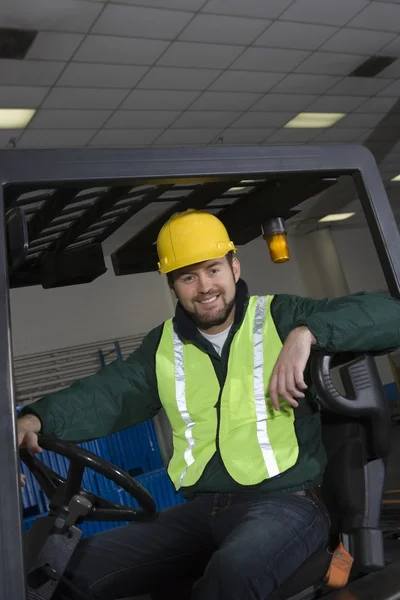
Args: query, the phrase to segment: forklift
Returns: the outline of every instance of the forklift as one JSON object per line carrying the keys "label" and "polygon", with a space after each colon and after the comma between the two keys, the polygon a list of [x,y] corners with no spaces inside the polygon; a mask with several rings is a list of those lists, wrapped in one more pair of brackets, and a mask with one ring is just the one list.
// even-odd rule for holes
{"label": "forklift", "polygon": [[[92,282],[106,271],[102,243],[129,220],[140,219],[141,210],[157,208],[159,212],[111,255],[116,276],[155,271],[157,263],[155,241],[159,230],[173,213],[192,208],[217,213],[239,247],[261,236],[269,245],[271,260],[279,263],[289,259],[285,222],[296,214],[304,201],[334,186],[342,175],[353,178],[391,295],[400,300],[400,234],[375,159],[366,147],[351,145],[298,147],[277,146],[160,148],[21,150],[0,150],[0,406],[1,414],[0,459],[2,478],[0,489],[0,600],[51,600],[82,534],[79,525],[86,520],[145,521],[153,517],[157,507],[151,495],[126,472],[75,444],[40,435],[40,447],[66,457],[71,462],[66,479],[45,466],[39,458],[18,449],[9,298],[9,288],[39,285],[46,289]],[[390,413],[373,355],[331,355],[315,351],[311,358],[312,381],[320,401],[323,437],[328,459],[321,492],[332,521],[330,546],[313,554],[268,600],[309,600],[322,597],[332,600],[400,600],[400,539],[384,536],[381,520],[382,500],[390,437]],[[21,458],[31,471],[49,500],[48,515],[38,518],[30,530],[23,535],[20,472]],[[139,503],[140,509],[113,504],[82,488],[84,469],[92,469],[115,482]],[[343,547],[352,557],[353,566],[342,584],[333,583],[330,576],[334,550]],[[332,371],[337,368],[342,384],[338,387]]]}

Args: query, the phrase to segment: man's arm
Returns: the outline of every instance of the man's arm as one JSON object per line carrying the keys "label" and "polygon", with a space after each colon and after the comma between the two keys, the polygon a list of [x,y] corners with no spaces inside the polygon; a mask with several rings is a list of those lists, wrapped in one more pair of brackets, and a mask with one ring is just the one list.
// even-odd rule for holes
{"label": "man's arm", "polygon": [[400,302],[396,299],[375,294],[362,293],[339,298],[319,300],[286,295],[278,296],[273,301],[272,314],[277,329],[284,344],[274,368],[269,387],[273,407],[279,411],[279,395],[294,407],[298,406],[297,400],[303,398],[307,386],[304,379],[304,374],[312,346],[331,352],[370,352],[377,353],[388,352],[400,346]]}
{"label": "man's arm", "polygon": [[161,328],[156,328],[144,339],[142,345],[125,361],[116,361],[106,366],[94,375],[78,380],[68,388],[45,397],[22,410],[18,420],[18,433],[25,432],[42,433],[56,436],[62,439],[73,441],[82,441],[106,436],[144,421],[154,416],[162,406],[158,395],[154,363],[156,350],[161,332]]}

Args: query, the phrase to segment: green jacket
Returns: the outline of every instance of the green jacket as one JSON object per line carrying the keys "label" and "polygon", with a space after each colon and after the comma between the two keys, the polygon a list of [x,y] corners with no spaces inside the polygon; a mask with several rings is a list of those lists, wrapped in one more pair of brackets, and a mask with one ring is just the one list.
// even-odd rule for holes
{"label": "green jacket", "polygon": [[[82,441],[106,436],[142,422],[155,416],[161,407],[157,386],[155,367],[155,357],[164,324],[150,332],[143,340],[141,346],[124,361],[114,361],[92,376],[78,380],[70,387],[50,395],[27,407],[20,413],[33,412],[42,422],[42,433],[73,441]],[[400,302],[393,298],[367,293],[361,293],[339,298],[318,300],[286,294],[276,295],[270,308],[279,335],[283,343],[291,330],[303,324],[310,329],[317,341],[317,347],[331,352],[356,351],[367,351],[378,354],[390,351],[400,346]],[[325,452],[322,445],[318,404],[310,382],[308,366],[305,375],[308,386],[305,401],[312,410],[301,411],[295,422],[300,451],[297,465],[281,475],[256,486],[260,490],[270,493],[293,491],[320,485],[326,461]],[[184,340],[195,344],[209,355],[221,385],[226,377],[230,343],[234,334],[240,326],[247,307],[248,293],[246,284],[241,279],[237,286],[237,297],[234,322],[220,358],[209,342],[200,334],[194,322],[178,303],[173,325]],[[196,485],[182,490],[187,498],[199,491],[237,492],[245,489],[234,482],[225,470],[217,450]]]}

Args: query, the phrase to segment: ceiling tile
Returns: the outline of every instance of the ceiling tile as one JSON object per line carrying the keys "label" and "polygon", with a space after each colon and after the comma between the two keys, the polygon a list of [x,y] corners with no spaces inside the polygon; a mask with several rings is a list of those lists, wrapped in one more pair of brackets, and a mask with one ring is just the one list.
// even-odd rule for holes
{"label": "ceiling tile", "polygon": [[196,91],[181,91],[179,94],[174,91],[156,90],[158,91],[146,90],[133,90],[127,97],[120,108],[124,110],[134,109],[151,110],[183,110],[187,108],[200,93]]}
{"label": "ceiling tile", "polygon": [[129,129],[103,130],[99,131],[91,141],[89,146],[139,146],[151,144],[163,130],[151,129],[134,129]]}
{"label": "ceiling tile", "polygon": [[153,67],[145,76],[138,85],[138,88],[164,90],[196,90],[200,91],[206,88],[218,75],[218,71],[209,69],[192,69],[163,67]]}
{"label": "ceiling tile", "polygon": [[23,134],[23,130],[19,129],[13,130],[15,129],[2,129],[0,132],[0,148],[12,148],[13,146],[12,140],[18,144],[18,138]]}
{"label": "ceiling tile", "polygon": [[[220,137],[222,139],[220,143],[225,144],[259,144],[263,142],[274,130],[271,128],[253,128],[251,129],[228,129],[221,134]],[[217,143],[218,139],[213,142]]]}
{"label": "ceiling tile", "polygon": [[368,0],[335,0],[335,2],[316,0],[296,0],[280,18],[284,20],[342,26],[346,24],[348,21],[369,4]]}
{"label": "ceiling tile", "polygon": [[321,129],[280,129],[267,138],[267,143],[285,143],[289,144],[294,143],[305,143],[310,141],[314,139],[318,133],[322,131]]}
{"label": "ceiling tile", "polygon": [[108,129],[119,129],[117,128],[130,129],[134,128],[147,129],[164,128],[169,126],[177,117],[180,113],[177,111],[147,111],[143,110],[131,111],[126,111],[119,110],[110,118],[105,127]]}
{"label": "ceiling tile", "polygon": [[316,144],[321,141],[329,141],[341,143],[351,142],[355,142],[360,136],[363,131],[362,129],[330,128],[319,134],[315,139],[314,142]]}
{"label": "ceiling tile", "polygon": [[110,109],[116,109],[127,94],[127,90],[119,89],[74,88],[70,87],[54,87],[51,91],[43,104],[43,108],[50,109]]}
{"label": "ceiling tile", "polygon": [[387,86],[390,80],[377,79],[371,78],[349,77],[345,78],[329,91],[334,95],[354,95],[358,96],[362,95],[373,96]]}
{"label": "ceiling tile", "polygon": [[361,104],[368,100],[368,97],[362,96],[344,96],[324,95],[317,99],[317,100],[307,107],[307,111],[312,112],[342,112],[347,113],[353,111]]}
{"label": "ceiling tile", "polygon": [[202,12],[209,12],[215,14],[234,15],[238,16],[251,17],[270,18],[275,19],[290,5],[293,0],[269,0],[264,2],[259,0],[246,0],[246,3],[241,0],[209,0],[202,10]]}
{"label": "ceiling tile", "polygon": [[8,86],[0,86],[0,107],[5,108],[37,108],[42,102],[48,92],[48,87]]}
{"label": "ceiling tile", "polygon": [[337,127],[344,128],[371,128],[377,126],[384,117],[384,114],[368,113],[353,113],[345,117],[338,122]]}
{"label": "ceiling tile", "polygon": [[254,46],[262,46],[282,48],[289,48],[307,50],[315,50],[328,39],[337,31],[337,27],[320,25],[279,21],[275,21],[255,43]]}
{"label": "ceiling tile", "polygon": [[370,30],[366,31],[348,27],[340,29],[330,40],[328,40],[319,50],[346,53],[351,53],[373,55],[394,39],[395,34],[379,31],[374,31]]}
{"label": "ceiling tile", "polygon": [[256,102],[261,96],[260,94],[252,93],[217,92],[208,91],[202,94],[194,103],[191,107],[191,110],[225,110],[229,111],[234,110],[246,110]]}
{"label": "ceiling tile", "polygon": [[385,87],[379,92],[379,96],[392,97],[396,97],[397,100],[400,96],[400,80],[398,80]]}
{"label": "ceiling tile", "polygon": [[91,130],[85,129],[80,129],[76,130],[72,129],[48,130],[43,129],[39,130],[29,130],[31,129],[25,131],[18,143],[18,147],[29,147],[33,148],[50,147],[56,148],[61,147],[81,147],[86,145],[96,132],[96,129]]}
{"label": "ceiling tile", "polygon": [[69,61],[85,36],[82,34],[46,32],[39,32],[36,37],[26,56],[27,59],[40,59],[45,60],[49,58],[53,60]]}
{"label": "ceiling tile", "polygon": [[102,127],[105,122],[112,112],[107,110],[70,110],[40,109],[33,118],[29,126],[30,129],[95,129]]}
{"label": "ceiling tile", "polygon": [[198,14],[187,26],[179,36],[179,40],[198,42],[207,42],[249,45],[259,36],[270,23],[270,21],[262,19],[248,19],[241,17],[233,17],[202,14]]}
{"label": "ceiling tile", "polygon": [[103,8],[103,4],[96,2],[83,2],[79,0],[64,0],[55,2],[52,0],[15,0],[7,2],[0,2],[0,22],[2,27],[19,28],[24,28],[33,30],[66,31],[70,31],[76,33],[86,33],[95,21]]}
{"label": "ceiling tile", "polygon": [[174,128],[189,128],[193,129],[202,127],[209,128],[227,127],[240,116],[241,112],[221,111],[194,111],[190,110],[185,112],[176,120],[172,126]]}
{"label": "ceiling tile", "polygon": [[346,76],[364,62],[365,58],[354,54],[344,54],[321,52],[315,52],[300,65],[299,65],[295,71],[299,73],[330,75],[339,75]]}
{"label": "ceiling tile", "polygon": [[74,61],[102,63],[149,65],[151,65],[157,60],[162,53],[169,45],[168,41],[151,40],[122,37],[93,35],[89,35],[85,40],[74,57]]}
{"label": "ceiling tile", "polygon": [[250,128],[254,127],[269,128],[277,128],[281,127],[294,117],[296,113],[290,112],[257,112],[253,111],[244,114],[231,126],[235,128]]}
{"label": "ceiling tile", "polygon": [[[172,9],[181,9],[191,11],[197,11],[204,4],[204,0],[123,0],[125,4],[137,5],[141,6],[145,3],[146,6],[150,7]],[[111,3],[120,3],[122,0],[107,0]]]}
{"label": "ceiling tile", "polygon": [[240,46],[182,42],[176,42],[171,45],[158,62],[159,65],[170,66],[209,68],[223,69],[228,67],[232,62],[244,49]]}
{"label": "ceiling tile", "polygon": [[108,4],[102,13],[92,29],[92,33],[106,34],[133,37],[139,37],[155,39],[170,40],[174,39],[183,29],[193,16],[193,13],[123,5],[124,4]]}
{"label": "ceiling tile", "polygon": [[253,47],[246,50],[231,67],[234,69],[254,71],[275,72],[290,72],[311,54],[307,51],[270,48],[255,48]]}
{"label": "ceiling tile", "polygon": [[336,76],[293,74],[289,74],[274,88],[274,92],[278,93],[321,94],[325,92],[331,88],[341,80],[341,77]]}
{"label": "ceiling tile", "polygon": [[[397,35],[393,41],[383,48],[382,49],[382,50],[378,53],[383,55],[388,56],[400,57],[400,35]],[[367,33],[371,33],[369,30]]]}
{"label": "ceiling tile", "polygon": [[128,89],[132,89],[147,70],[149,67],[139,66],[115,65],[105,65],[90,63],[70,63],[67,67],[57,83],[62,86],[87,87],[100,87],[111,88],[118,87]]}
{"label": "ceiling tile", "polygon": [[352,20],[349,24],[350,27],[364,28],[385,31],[390,31],[400,33],[400,6],[393,4],[370,2],[367,7]]}
{"label": "ceiling tile", "polygon": [[400,77],[400,58],[399,58],[389,66],[376,76],[379,78],[396,79]]}
{"label": "ceiling tile", "polygon": [[210,90],[225,91],[236,91],[241,92],[245,91],[252,92],[267,92],[286,76],[282,73],[268,73],[241,71],[227,70],[210,86]]}
{"label": "ceiling tile", "polygon": [[279,94],[271,93],[266,95],[258,101],[250,110],[261,111],[285,111],[292,112],[290,111],[298,112],[303,111],[310,104],[317,99],[317,95],[305,95]]}
{"label": "ceiling tile", "polygon": [[39,82],[41,86],[49,86],[54,84],[64,67],[66,63],[55,61],[12,60],[10,59],[2,59],[0,62],[0,84],[15,85],[28,85],[36,86]]}
{"label": "ceiling tile", "polygon": [[154,143],[154,145],[181,145],[188,146],[186,145],[206,144],[211,142],[214,138],[218,136],[220,129],[171,129],[164,132]]}

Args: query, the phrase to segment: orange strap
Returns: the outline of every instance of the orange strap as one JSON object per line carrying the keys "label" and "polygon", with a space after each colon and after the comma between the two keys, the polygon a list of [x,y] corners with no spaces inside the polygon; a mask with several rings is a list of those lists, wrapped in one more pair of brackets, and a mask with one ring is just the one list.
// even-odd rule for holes
{"label": "orange strap", "polygon": [[354,560],[348,551],[344,547],[342,542],[340,542],[332,556],[331,562],[326,575],[326,582],[329,587],[340,588],[347,585],[349,577]]}

